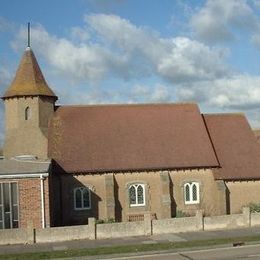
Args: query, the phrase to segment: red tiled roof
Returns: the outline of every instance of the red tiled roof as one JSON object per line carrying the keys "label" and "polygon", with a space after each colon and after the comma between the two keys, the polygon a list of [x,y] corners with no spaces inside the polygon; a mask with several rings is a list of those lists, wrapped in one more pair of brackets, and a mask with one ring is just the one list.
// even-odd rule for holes
{"label": "red tiled roof", "polygon": [[253,131],[258,143],[260,144],[260,129],[254,129]]}
{"label": "red tiled roof", "polygon": [[205,121],[209,131],[221,168],[218,169],[214,169],[214,173],[215,179],[237,180],[246,179],[260,179],[260,147],[249,125],[245,116],[241,114],[221,114],[217,115],[204,115]]}
{"label": "red tiled roof", "polygon": [[198,107],[196,104],[161,104],[155,105],[111,105],[89,106],[69,106],[59,107],[56,111],[54,117],[50,123],[49,136],[49,157],[54,159],[66,172],[91,172],[137,170],[148,170],[205,167],[217,167],[218,165],[207,131]]}
{"label": "red tiled roof", "polygon": [[24,53],[14,79],[2,98],[4,99],[7,98],[23,96],[46,96],[54,98],[56,100],[57,98],[53,91],[50,88],[45,80],[37,61],[35,56],[32,50],[28,47]]}

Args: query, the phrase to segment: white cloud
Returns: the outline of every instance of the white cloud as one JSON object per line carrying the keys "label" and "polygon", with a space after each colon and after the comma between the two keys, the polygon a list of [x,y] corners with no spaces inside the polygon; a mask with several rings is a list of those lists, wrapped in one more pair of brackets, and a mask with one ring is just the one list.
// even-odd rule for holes
{"label": "white cloud", "polygon": [[212,106],[216,105],[220,107],[228,108],[233,109],[241,109],[239,110],[250,109],[260,107],[259,103],[260,97],[260,77],[255,77],[247,75],[238,75],[234,77],[229,79],[222,79],[215,81],[212,87],[210,95],[211,97],[208,102]]}
{"label": "white cloud", "polygon": [[[129,21],[114,15],[95,14],[84,17],[86,24],[82,27],[71,28],[72,38],[60,38],[50,34],[40,25],[32,28],[32,44],[36,54],[41,56],[47,63],[51,69],[61,73],[61,77],[67,79],[70,83],[77,79],[87,86],[85,92],[75,87],[72,98],[70,95],[71,87],[77,85],[77,83],[62,87],[65,93],[64,98],[69,100],[73,103],[111,103],[166,102],[175,100],[182,101],[195,101],[206,106],[209,110],[213,108],[225,110],[240,110],[252,112],[259,107],[260,93],[260,77],[245,75],[240,75],[231,70],[229,66],[225,64],[227,49],[217,49],[187,37],[161,37],[159,33],[143,27],[137,27]],[[94,87],[100,84],[88,84],[99,82],[106,87],[106,81],[112,79],[123,85],[126,81],[129,87],[133,82],[133,87],[119,89],[100,87]],[[239,17],[245,17],[251,12],[246,6],[246,1],[237,1],[238,5],[234,4],[233,0],[229,2],[238,7],[242,6],[238,12]],[[22,28],[13,44],[16,49],[21,41],[26,42],[26,28]],[[225,20],[233,24],[241,22],[230,13],[235,7],[228,7],[229,12],[225,11]],[[143,82],[149,78],[155,79],[151,86]],[[207,1],[208,5],[213,1]],[[136,84],[137,80],[141,83]]]}
{"label": "white cloud", "polygon": [[90,35],[87,29],[86,28],[76,27],[72,27],[70,31],[72,39],[76,41],[74,42],[85,42],[90,39]]}
{"label": "white cloud", "polygon": [[172,95],[173,92],[170,87],[165,85],[159,84],[153,85],[155,86],[146,85],[142,85],[138,84],[133,87],[127,94],[128,98],[128,103],[145,103],[143,102],[149,103],[171,102],[173,98]]}
{"label": "white cloud", "polygon": [[7,86],[7,85],[11,78],[11,75],[9,69],[5,67],[6,66],[0,64],[0,86],[1,94]]}
{"label": "white cloud", "polygon": [[[11,76],[10,72],[7,67],[0,63],[0,96],[2,96],[7,87],[9,82],[10,82]],[[0,102],[0,118],[3,120],[0,120],[0,148],[2,148],[4,137],[4,109],[3,102]]]}
{"label": "white cloud", "polygon": [[260,100],[260,76],[240,75],[236,75],[228,78],[217,79],[213,81],[209,81],[197,82],[192,84],[188,86],[179,86],[176,92],[179,100],[187,99],[199,101],[204,103],[209,107],[215,107],[223,109],[236,110],[249,110],[257,108],[260,108],[259,100]]}
{"label": "white cloud", "polygon": [[196,35],[201,39],[212,43],[220,41],[225,41],[236,38],[235,37],[234,29],[239,30],[245,30],[254,31],[258,26],[259,21],[252,8],[247,0],[207,0],[205,5],[195,13],[192,17],[190,22],[191,26],[194,30]]}
{"label": "white cloud", "polygon": [[[48,63],[50,65],[65,76],[72,78],[76,80],[86,79],[92,81],[102,78],[105,74],[107,70],[106,61],[106,56],[108,55],[105,50],[96,45],[90,43],[82,44],[77,45],[68,39],[64,38],[58,38],[54,35],[50,35],[42,26],[39,25],[31,29],[32,41],[32,46],[37,50],[37,54],[42,56]],[[18,35],[18,39],[11,44],[16,49],[20,46],[20,42],[23,41],[24,43],[26,37],[25,28],[22,28]]]}
{"label": "white cloud", "polygon": [[213,49],[203,44],[196,41],[193,41],[187,38],[176,38],[172,40],[172,47],[169,53],[163,57],[162,56],[158,65],[158,70],[160,75],[168,79],[172,82],[182,82],[194,80],[207,79],[213,79],[217,78],[222,77],[231,73],[231,71],[223,62],[223,56],[225,56],[225,52],[222,50]]}
{"label": "white cloud", "polygon": [[[223,50],[216,50],[196,41],[191,40],[187,38],[162,38],[158,33],[142,27],[137,27],[128,21],[114,15],[97,14],[84,17],[87,25],[83,28],[72,29],[73,33],[82,35],[80,43],[75,44],[72,40],[51,35],[41,26],[32,28],[32,43],[39,54],[45,58],[50,65],[67,76],[87,82],[101,80],[109,76],[127,80],[135,78],[141,79],[153,75],[160,77],[174,83],[182,81],[198,80],[202,78],[213,79],[230,73],[229,69],[224,65],[223,58]],[[18,35],[18,43],[21,38],[25,38],[25,28],[23,28]],[[17,41],[12,45],[17,46]]]}

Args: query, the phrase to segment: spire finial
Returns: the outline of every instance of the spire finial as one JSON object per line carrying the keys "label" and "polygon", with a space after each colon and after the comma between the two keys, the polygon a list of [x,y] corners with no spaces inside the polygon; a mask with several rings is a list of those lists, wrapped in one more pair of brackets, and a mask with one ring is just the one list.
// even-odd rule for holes
{"label": "spire finial", "polygon": [[30,22],[28,22],[28,38],[27,47],[30,48]]}

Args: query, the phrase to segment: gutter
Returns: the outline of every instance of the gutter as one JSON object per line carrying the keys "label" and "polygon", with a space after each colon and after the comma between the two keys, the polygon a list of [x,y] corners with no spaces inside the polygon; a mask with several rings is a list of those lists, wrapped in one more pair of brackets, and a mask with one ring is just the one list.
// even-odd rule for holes
{"label": "gutter", "polygon": [[41,178],[41,176],[44,177],[48,177],[49,175],[48,171],[43,173],[31,173],[33,174],[28,173],[24,173],[10,174],[0,174],[0,179],[13,179],[30,178]]}
{"label": "gutter", "polygon": [[42,226],[43,230],[45,227],[45,207],[44,192],[44,184],[45,176],[44,178],[43,174],[41,174],[40,177],[41,194],[41,210]]}

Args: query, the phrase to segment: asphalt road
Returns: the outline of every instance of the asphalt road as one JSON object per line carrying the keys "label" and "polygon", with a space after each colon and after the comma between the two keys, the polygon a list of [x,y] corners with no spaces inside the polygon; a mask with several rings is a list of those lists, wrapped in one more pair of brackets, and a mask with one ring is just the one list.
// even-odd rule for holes
{"label": "asphalt road", "polygon": [[121,260],[127,260],[125,259],[133,260],[137,260],[141,259],[148,260],[187,260],[244,260],[242,259],[251,260],[260,260],[260,245],[249,245],[247,246],[233,247],[229,247],[210,249],[199,250],[183,251],[171,253],[167,252],[168,253],[156,253],[152,254],[150,253],[145,255],[135,256],[120,257],[110,258],[104,258],[102,259]]}
{"label": "asphalt road", "polygon": [[[234,238],[234,242],[243,242],[243,237],[248,237],[259,236],[260,232],[260,225],[259,227],[235,229],[231,230],[202,231],[196,232],[191,232],[172,234],[163,234],[150,236],[128,237],[111,239],[89,240],[83,240],[67,241],[51,243],[41,243],[22,245],[24,244],[10,245],[0,245],[0,255],[33,252],[46,252],[64,250],[74,250],[86,248],[92,248],[107,247],[142,244],[153,244],[173,242],[204,240],[226,238]],[[148,256],[143,255],[139,257],[131,258],[132,254],[125,257],[119,257],[114,259],[174,259],[184,259],[189,260],[206,259],[210,260],[213,259],[234,259],[238,260],[243,259],[247,259],[251,260],[260,259],[260,245],[251,245],[247,243],[243,246],[233,248],[231,242],[220,249],[219,248],[203,250],[181,249],[177,251],[168,252],[164,254],[159,252],[153,253],[147,253]],[[73,259],[113,259],[113,256],[106,255],[108,256],[86,256]]]}

